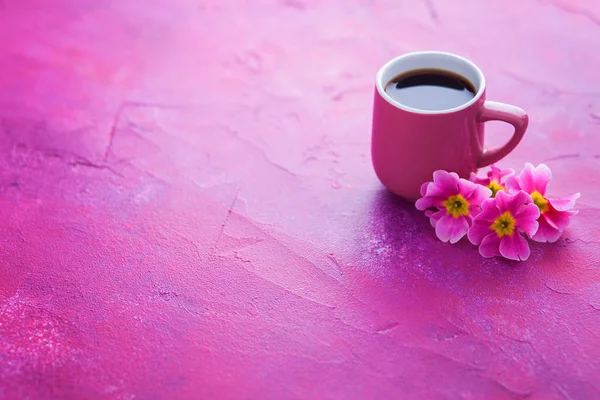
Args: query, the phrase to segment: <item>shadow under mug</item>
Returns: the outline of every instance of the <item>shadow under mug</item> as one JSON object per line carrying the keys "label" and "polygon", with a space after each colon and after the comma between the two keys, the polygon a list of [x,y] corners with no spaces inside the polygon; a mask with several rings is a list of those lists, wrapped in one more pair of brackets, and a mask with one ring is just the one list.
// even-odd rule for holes
{"label": "shadow under mug", "polygon": [[[468,178],[471,172],[500,160],[512,151],[522,139],[528,124],[528,115],[521,109],[511,105],[486,100],[486,84],[484,75],[474,63],[460,56],[449,53],[433,51],[407,53],[386,63],[378,72],[376,77],[371,146],[373,167],[378,178],[388,190],[408,200],[414,200],[420,197],[420,188],[423,183],[432,180],[433,172],[440,169],[455,173],[464,178]],[[438,111],[415,109],[398,102],[385,92],[387,84],[397,76],[413,70],[432,69],[446,71],[464,77],[474,86],[476,93],[471,100],[455,108]],[[510,140],[502,147],[484,151],[484,123],[493,120],[502,121],[513,125],[514,132]]]}

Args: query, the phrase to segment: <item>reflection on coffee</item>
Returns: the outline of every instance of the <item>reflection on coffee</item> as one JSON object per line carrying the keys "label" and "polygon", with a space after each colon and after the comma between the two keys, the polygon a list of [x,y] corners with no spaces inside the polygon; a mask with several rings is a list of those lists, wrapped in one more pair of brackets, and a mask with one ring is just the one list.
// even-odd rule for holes
{"label": "reflection on coffee", "polygon": [[409,107],[422,110],[435,111],[446,110],[458,107],[472,100],[476,93],[474,86],[465,78],[459,75],[446,71],[434,69],[421,69],[407,72],[397,76],[388,83],[385,88],[385,92],[393,99],[397,102]]}

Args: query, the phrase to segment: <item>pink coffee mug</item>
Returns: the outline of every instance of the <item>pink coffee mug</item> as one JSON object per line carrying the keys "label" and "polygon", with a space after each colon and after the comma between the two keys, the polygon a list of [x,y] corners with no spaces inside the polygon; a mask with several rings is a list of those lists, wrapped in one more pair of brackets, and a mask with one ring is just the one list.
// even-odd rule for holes
{"label": "pink coffee mug", "polygon": [[[406,199],[414,200],[420,197],[420,187],[424,182],[432,180],[433,172],[440,169],[456,173],[465,179],[479,168],[497,162],[513,150],[522,139],[528,124],[528,115],[521,109],[511,105],[485,100],[486,84],[484,75],[474,63],[462,57],[448,53],[433,51],[407,53],[390,61],[377,72],[376,79],[372,131],[372,160],[374,169],[380,181],[392,192]],[[396,101],[385,92],[386,85],[398,75],[421,69],[434,69],[448,71],[466,78],[475,88],[476,94],[471,100],[455,108],[437,111],[414,109]],[[493,120],[504,121],[514,126],[515,131],[511,139],[502,147],[484,151],[484,123]]]}

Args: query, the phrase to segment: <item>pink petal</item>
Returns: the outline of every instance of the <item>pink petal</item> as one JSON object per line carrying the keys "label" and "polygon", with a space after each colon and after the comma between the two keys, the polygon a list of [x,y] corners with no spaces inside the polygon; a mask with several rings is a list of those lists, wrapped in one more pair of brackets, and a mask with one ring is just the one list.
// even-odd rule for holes
{"label": "pink petal", "polygon": [[439,170],[434,172],[433,177],[434,180],[432,184],[428,186],[426,196],[430,196],[437,197],[447,198],[452,195],[458,194],[458,190],[459,176],[455,173],[448,173],[447,171]]}
{"label": "pink petal", "polygon": [[570,210],[575,207],[576,200],[580,197],[580,193],[577,193],[573,195],[566,198],[560,199],[548,199],[552,206],[554,208],[559,211],[565,211]]}
{"label": "pink petal", "polygon": [[537,221],[540,215],[540,210],[535,204],[531,203],[521,207],[518,212],[514,216],[516,223],[516,228],[521,231],[526,233],[531,236],[535,234],[538,228],[538,223]]}
{"label": "pink petal", "polygon": [[506,235],[501,238],[499,249],[500,253],[503,257],[517,261],[523,261],[527,260],[530,254],[530,249],[528,244],[526,240],[519,233],[515,232],[514,234],[510,235]]}
{"label": "pink petal", "polygon": [[561,231],[565,229],[569,225],[571,216],[575,215],[578,211],[559,211],[551,207],[548,211],[542,214],[542,218],[546,220],[549,225]]}
{"label": "pink petal", "polygon": [[517,214],[522,206],[527,204],[532,203],[531,197],[526,193],[524,191],[520,191],[515,194],[509,194],[503,191],[499,191],[496,195],[495,199],[500,213],[504,213],[505,211],[509,211],[513,216]]}
{"label": "pink petal", "polygon": [[468,230],[467,236],[469,240],[472,244],[477,245],[481,244],[483,239],[488,235],[492,233],[497,236],[495,232],[490,228],[491,223],[475,219],[472,226]]}
{"label": "pink petal", "polygon": [[490,199],[486,199],[481,205],[483,210],[486,210],[497,209],[496,199],[494,198],[488,198]]}
{"label": "pink petal", "polygon": [[454,218],[450,215],[446,215],[440,219],[436,225],[435,229],[437,237],[443,242],[455,243],[459,241],[465,235],[469,229],[469,223],[468,219],[464,217]]}
{"label": "pink petal", "polygon": [[501,213],[505,212],[509,208],[510,202],[513,196],[510,195],[501,191],[499,191],[494,199],[495,202],[497,207]]}
{"label": "pink petal", "polygon": [[501,213],[496,204],[496,198],[491,198],[486,200],[482,204],[482,211],[476,216],[476,220],[483,221],[489,225],[491,225]]}
{"label": "pink petal", "polygon": [[504,170],[495,166],[496,165],[490,165],[490,170],[487,175],[491,180],[495,180],[500,183],[503,183],[505,177],[509,176],[513,174],[514,174],[514,170],[510,169],[504,169]]}
{"label": "pink petal", "polygon": [[490,169],[487,174],[487,176],[493,179],[497,177],[496,175],[500,175],[501,169],[492,164],[491,166],[490,164]]}
{"label": "pink petal", "polygon": [[499,247],[500,245],[500,239],[496,233],[491,233],[484,237],[479,247],[479,251],[482,256],[486,258],[489,258],[500,255]]}
{"label": "pink petal", "polygon": [[458,193],[458,187],[454,190],[450,190],[437,184],[434,182],[428,186],[427,191],[425,197],[429,197],[442,199],[446,199],[450,196],[454,195]]}
{"label": "pink petal", "polygon": [[431,182],[427,182],[423,183],[420,189],[420,193],[421,197],[424,197],[426,195],[427,189],[427,188]]}
{"label": "pink petal", "polygon": [[552,178],[552,173],[549,167],[543,163],[538,165],[535,169],[534,175],[535,181],[535,189],[543,195],[546,193],[547,187],[549,183]]}
{"label": "pink petal", "polygon": [[442,217],[447,214],[445,210],[441,210],[435,211],[431,210],[427,210],[426,212],[425,210],[425,215],[430,218],[430,224],[435,228],[438,221]]}
{"label": "pink petal", "polygon": [[469,227],[472,226],[474,218],[472,217],[473,216],[467,215],[462,218],[465,218],[467,220]]}
{"label": "pink petal", "polygon": [[471,205],[477,205],[475,206],[481,205],[483,201],[491,197],[492,193],[490,189],[483,186],[474,184],[472,182],[468,182],[473,185],[472,189],[469,194],[464,197]]}
{"label": "pink petal", "polygon": [[459,179],[457,173],[439,170],[433,173],[433,182],[428,186],[424,198],[428,197],[437,198],[435,207],[442,208],[441,202],[445,201],[449,197],[458,194],[458,183]]}
{"label": "pink petal", "polygon": [[552,226],[547,222],[545,218],[539,218],[539,228],[536,233],[532,238],[536,242],[547,242],[554,243],[561,237],[562,231]]}
{"label": "pink petal", "polygon": [[432,198],[428,197],[422,197],[415,202],[415,206],[417,210],[424,211],[433,206]]}
{"label": "pink petal", "polygon": [[475,173],[471,173],[469,179],[472,182],[485,186],[489,185],[490,181],[488,178],[482,178],[478,177]]}
{"label": "pink petal", "polygon": [[518,183],[520,188],[528,193],[532,193],[536,190],[536,186],[535,171],[534,166],[530,163],[526,163],[524,168],[518,178]]}
{"label": "pink petal", "polygon": [[435,183],[443,187],[450,189],[452,189],[458,186],[459,178],[457,174],[453,172],[449,172],[441,170],[434,171],[433,178]]}
{"label": "pink petal", "polygon": [[512,192],[517,192],[521,190],[523,190],[522,189],[516,176],[510,176],[506,179],[505,183],[505,187],[507,191]]}
{"label": "pink petal", "polygon": [[459,189],[459,193],[465,196],[469,194],[475,190],[479,185],[475,183],[465,179],[460,178],[458,184]]}
{"label": "pink petal", "polygon": [[505,185],[505,190],[504,192],[508,194],[513,195],[521,191],[521,189],[517,189],[517,190],[510,188],[512,187],[506,186]]}
{"label": "pink petal", "polygon": [[[443,208],[443,202],[449,197],[447,196],[443,197],[426,195],[415,202],[415,206],[418,210],[423,211],[429,208]],[[429,187],[433,186],[431,184]]]}
{"label": "pink petal", "polygon": [[469,213],[472,217],[476,217],[477,215],[481,213],[482,210],[480,206],[478,205],[474,206],[469,206]]}

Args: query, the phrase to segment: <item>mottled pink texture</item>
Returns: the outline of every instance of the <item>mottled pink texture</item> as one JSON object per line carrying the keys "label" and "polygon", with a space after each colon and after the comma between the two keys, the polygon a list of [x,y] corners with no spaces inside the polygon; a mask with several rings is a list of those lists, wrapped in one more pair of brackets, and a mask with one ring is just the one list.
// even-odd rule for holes
{"label": "mottled pink texture", "polygon": [[[600,55],[598,47],[600,4],[594,1],[468,1],[366,1],[52,0],[15,0],[1,2],[0,29],[0,399],[500,399],[598,399],[600,387],[600,180]],[[466,55],[482,67],[489,82],[489,97],[524,107],[532,118],[523,142],[498,167],[519,169],[526,161],[553,165],[552,193],[558,197],[581,191],[580,212],[556,244],[532,244],[530,260],[516,265],[500,258],[483,259],[469,243],[441,244],[420,211],[384,191],[371,168],[370,144],[373,75],[384,62],[402,52],[436,48]],[[487,125],[490,148],[504,144],[509,133],[506,125]]]}

